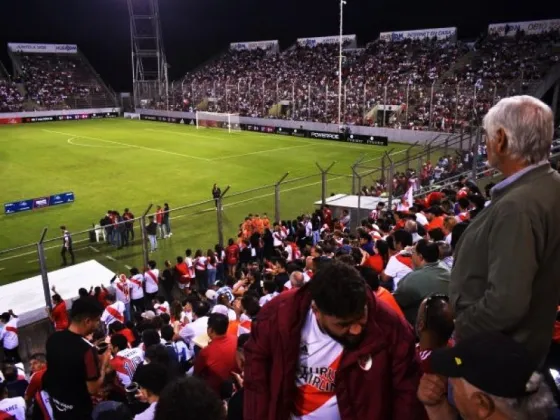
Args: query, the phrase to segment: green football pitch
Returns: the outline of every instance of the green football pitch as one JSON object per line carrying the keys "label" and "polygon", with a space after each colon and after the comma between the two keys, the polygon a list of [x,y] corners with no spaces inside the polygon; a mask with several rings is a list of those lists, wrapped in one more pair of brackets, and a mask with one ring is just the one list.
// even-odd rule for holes
{"label": "green football pitch", "polygon": [[[45,245],[48,270],[60,267],[61,240],[59,226],[64,224],[73,234],[76,263],[94,258],[112,270],[126,272],[128,267],[141,266],[142,256],[138,221],[135,225],[136,238],[132,245],[119,250],[103,243],[90,243],[86,231],[111,208],[122,213],[126,206],[138,217],[145,211],[150,203],[162,205],[166,201],[173,210],[171,214],[172,237],[159,241],[158,251],[151,256],[161,267],[165,259],[174,259],[188,248],[212,249],[218,240],[216,214],[211,197],[212,184],[230,188],[224,200],[224,240],[235,235],[242,220],[249,213],[267,213],[273,220],[275,195],[273,186],[259,187],[274,184],[288,171],[288,176],[280,187],[280,219],[289,219],[314,209],[313,203],[321,198],[321,178],[315,162],[325,167],[336,161],[328,177],[327,194],[351,192],[351,164],[365,154],[367,159],[379,158],[390,149],[395,153],[408,147],[394,143],[388,147],[364,145],[246,132],[229,132],[217,129],[199,129],[189,126],[117,119],[44,123],[0,127],[0,174],[2,181],[0,199],[2,203],[72,191],[76,198],[74,203],[15,214],[1,216],[0,250],[18,249],[0,254],[0,285],[40,274],[35,245],[25,246],[39,240],[43,227],[48,227]],[[379,161],[373,160],[371,164],[378,167]],[[363,182],[373,183],[373,176]]]}

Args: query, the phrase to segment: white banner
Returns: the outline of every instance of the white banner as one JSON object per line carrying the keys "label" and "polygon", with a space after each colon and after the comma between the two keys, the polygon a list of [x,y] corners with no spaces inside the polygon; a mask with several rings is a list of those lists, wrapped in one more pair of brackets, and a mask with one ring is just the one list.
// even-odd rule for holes
{"label": "white banner", "polygon": [[407,39],[427,39],[436,37],[437,39],[442,40],[458,36],[457,35],[457,27],[449,27],[447,28],[440,28],[428,29],[405,31],[388,32],[384,32],[380,33],[380,40],[387,41],[401,41]]}
{"label": "white banner", "polygon": [[[339,44],[340,36],[326,36],[328,37],[302,38],[297,39],[297,43],[301,46],[314,47],[320,44]],[[344,45],[349,43],[348,47],[356,48],[356,34],[352,35],[343,35],[342,38]]]}
{"label": "white banner", "polygon": [[41,111],[28,111],[20,112],[4,113],[0,113],[0,118],[22,118],[33,117],[56,116],[60,116],[80,114],[92,114],[115,113],[115,112],[120,113],[121,108],[91,108],[87,109],[75,109],[63,110]]}
{"label": "white banner", "polygon": [[266,41],[244,42],[235,42],[230,44],[230,50],[249,50],[264,49],[266,50],[270,49],[274,50],[278,50],[279,46],[278,40],[270,40]]}
{"label": "white banner", "polygon": [[560,30],[560,19],[555,19],[551,20],[547,20],[533,21],[490,24],[488,28],[488,34],[502,36],[514,36],[520,30],[524,31],[528,35],[545,33],[549,31],[556,31]]}
{"label": "white banner", "polygon": [[14,52],[33,53],[58,53],[75,54],[78,52],[77,45],[73,44],[42,44],[20,43],[8,43],[8,47],[10,51]]}

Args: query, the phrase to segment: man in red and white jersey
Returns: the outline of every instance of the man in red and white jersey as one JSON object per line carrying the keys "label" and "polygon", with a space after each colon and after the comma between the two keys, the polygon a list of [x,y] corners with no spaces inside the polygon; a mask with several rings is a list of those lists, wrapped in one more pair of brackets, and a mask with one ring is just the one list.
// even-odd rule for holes
{"label": "man in red and white jersey", "polygon": [[225,251],[226,257],[226,263],[228,268],[228,272],[230,276],[234,277],[236,267],[239,261],[239,247],[234,241],[232,237],[228,241],[228,246]]}
{"label": "man in red and white jersey", "polygon": [[26,404],[24,398],[20,397],[8,398],[8,392],[6,382],[0,382],[0,420],[26,420]]}
{"label": "man in red and white jersey", "polygon": [[0,315],[0,321],[3,325],[3,327],[0,331],[0,343],[2,343],[4,354],[4,361],[11,363],[20,363],[21,359],[19,353],[18,324],[18,317],[14,314],[12,310],[10,310]]}
{"label": "man in red and white jersey", "polygon": [[299,248],[295,242],[293,236],[289,235],[284,242],[285,244],[284,248],[287,253],[288,253],[287,262],[291,262],[295,260],[297,260],[301,258],[301,252]]}
{"label": "man in red and white jersey", "polygon": [[387,265],[381,275],[383,282],[382,286],[387,288],[389,291],[396,290],[398,283],[404,276],[412,271],[412,260],[410,252],[406,250],[406,247],[412,246],[412,234],[404,229],[399,229],[390,236],[388,241],[390,248],[394,251],[394,255],[391,256]]}
{"label": "man in red and white jersey", "polygon": [[116,300],[122,302],[125,307],[124,315],[126,320],[131,320],[130,311],[130,282],[125,274],[120,274],[117,279],[116,275],[111,281],[115,291]]}
{"label": "man in red and white jersey", "polygon": [[144,276],[145,285],[146,291],[146,297],[149,303],[157,296],[159,289],[159,271],[156,267],[156,262],[151,259],[148,263],[149,269],[145,271]]}
{"label": "man in red and white jersey", "polygon": [[140,313],[144,312],[145,308],[144,291],[144,275],[140,274],[138,268],[134,267],[130,269],[131,276],[128,280],[129,287],[131,300],[131,307],[132,311]]}
{"label": "man in red and white jersey", "polygon": [[168,302],[166,302],[164,297],[162,296],[157,296],[154,300],[154,304],[153,305],[156,315],[160,315],[163,313],[169,314],[170,312],[170,307]]}
{"label": "man in red and white jersey", "polygon": [[144,362],[144,356],[143,351],[139,348],[129,348],[126,337],[120,334],[115,334],[111,337],[110,346],[110,350],[113,357],[110,361],[111,368],[116,372],[118,380],[118,384],[124,388],[130,385],[135,372],[138,366]]}
{"label": "man in red and white jersey", "polygon": [[125,322],[124,312],[125,310],[125,306],[123,302],[116,300],[115,295],[109,294],[106,299],[110,304],[105,308],[100,320],[105,323],[107,327],[111,324],[116,321],[123,323]]}

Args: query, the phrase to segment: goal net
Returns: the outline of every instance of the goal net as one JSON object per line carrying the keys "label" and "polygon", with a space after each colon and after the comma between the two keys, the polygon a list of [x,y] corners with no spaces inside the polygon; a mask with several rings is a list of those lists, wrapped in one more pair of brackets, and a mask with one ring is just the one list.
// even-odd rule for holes
{"label": "goal net", "polygon": [[241,131],[240,123],[240,119],[238,114],[230,114],[210,112],[200,112],[196,111],[196,125],[197,129],[202,128],[220,128],[228,130],[229,133]]}

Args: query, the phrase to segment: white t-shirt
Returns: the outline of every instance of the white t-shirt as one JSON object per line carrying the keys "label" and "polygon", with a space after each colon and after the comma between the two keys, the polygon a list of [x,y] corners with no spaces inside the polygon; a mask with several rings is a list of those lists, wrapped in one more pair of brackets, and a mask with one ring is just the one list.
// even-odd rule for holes
{"label": "white t-shirt", "polygon": [[[295,412],[291,416],[291,420],[337,420],[341,419],[338,407],[335,389],[335,377],[343,352],[343,346],[328,335],[321,331],[317,323],[316,318],[310,308],[301,333],[300,352],[296,375],[296,384],[297,390],[294,407]],[[321,394],[321,398],[317,398],[317,394]]]}
{"label": "white t-shirt", "polygon": [[384,271],[386,275],[393,278],[394,286],[395,291],[399,281],[406,275],[412,271],[410,267],[403,262],[403,257],[400,253],[392,256],[389,260],[387,265]]}
{"label": "white t-shirt", "polygon": [[0,343],[3,343],[3,347],[9,350],[15,349],[19,345],[18,332],[18,318],[11,317],[9,321],[5,324],[3,329],[0,332]]}
{"label": "white t-shirt", "polygon": [[143,299],[144,297],[143,284],[144,280],[144,276],[140,274],[136,274],[129,279],[130,293],[131,299],[134,300]]}
{"label": "white t-shirt", "polygon": [[116,302],[106,307],[101,317],[101,321],[105,323],[107,327],[114,322],[117,321],[124,323],[124,315],[125,307],[124,303],[120,301],[116,301]]}
{"label": "white t-shirt", "polygon": [[208,321],[208,317],[204,316],[188,324],[180,330],[179,335],[190,348],[193,346],[192,341],[197,336],[207,333]]}
{"label": "white t-shirt", "polygon": [[417,212],[416,215],[416,222],[423,226],[427,225],[429,223],[426,217],[423,213],[419,212]]}
{"label": "white t-shirt", "polygon": [[269,302],[280,293],[276,292],[273,292],[263,296],[259,299],[259,304],[261,307],[265,305],[265,304]]}
{"label": "white t-shirt", "polygon": [[202,256],[195,259],[195,269],[201,271],[205,271],[206,269],[206,265],[207,257],[203,256]]}
{"label": "white t-shirt", "polygon": [[121,302],[125,303],[125,304],[130,302],[130,281],[126,279],[126,282],[124,282],[119,279],[114,284],[116,299]]}
{"label": "white t-shirt", "polygon": [[134,420],[153,420],[155,416],[155,412],[157,404],[157,402],[154,402],[150,404],[150,405],[146,410],[141,413],[137,414],[134,418]]}
{"label": "white t-shirt", "polygon": [[184,259],[184,261],[187,266],[189,273],[190,278],[194,278],[195,276],[194,267],[192,258],[188,257]]}
{"label": "white t-shirt", "polygon": [[145,285],[146,289],[146,293],[158,293],[159,271],[158,269],[152,269],[154,270],[149,270],[145,272],[144,277]]}
{"label": "white t-shirt", "polygon": [[25,414],[26,410],[26,404],[24,398],[20,397],[16,397],[12,398],[7,398],[0,400],[0,418],[9,418],[13,417],[17,420],[25,420],[26,418]]}
{"label": "white t-shirt", "polygon": [[169,314],[170,309],[169,304],[168,302],[164,302],[161,304],[158,303],[154,304],[154,308],[156,312],[156,315],[162,315],[160,314],[165,313]]}

